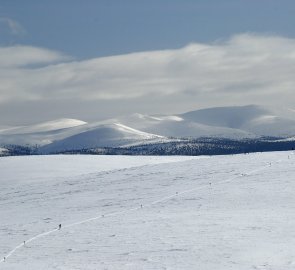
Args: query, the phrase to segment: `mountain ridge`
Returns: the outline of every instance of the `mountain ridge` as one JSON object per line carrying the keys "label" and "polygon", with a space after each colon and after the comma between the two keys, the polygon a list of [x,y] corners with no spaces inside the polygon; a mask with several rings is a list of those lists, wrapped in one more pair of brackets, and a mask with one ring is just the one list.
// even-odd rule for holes
{"label": "mountain ridge", "polygon": [[238,140],[247,139],[252,139],[262,137],[276,137],[282,139],[287,139],[295,136],[295,119],[284,117],[283,113],[279,113],[258,105],[216,107],[192,111],[181,114],[169,115],[146,115],[138,113],[134,114],[92,123],[88,123],[80,120],[63,118],[51,121],[40,123],[34,125],[0,130],[0,146],[11,144],[26,146],[31,145],[37,145],[43,151],[47,153],[62,151],[104,147],[125,147],[130,145],[134,145],[169,142],[181,139],[195,139],[204,137],[213,138],[225,138]]}

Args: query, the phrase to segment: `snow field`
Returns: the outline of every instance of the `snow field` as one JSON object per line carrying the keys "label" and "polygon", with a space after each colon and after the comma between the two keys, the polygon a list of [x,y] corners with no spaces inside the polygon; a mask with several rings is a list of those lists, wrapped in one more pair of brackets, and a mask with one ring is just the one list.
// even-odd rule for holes
{"label": "snow field", "polygon": [[[0,171],[10,182],[1,178],[0,215],[5,218],[0,221],[0,251],[3,256],[13,250],[18,244],[39,234],[52,232],[27,243],[11,254],[4,263],[0,263],[0,269],[245,269],[294,269],[295,262],[291,247],[295,244],[293,235],[295,198],[294,168],[295,156],[289,152],[228,156],[220,156],[203,159],[184,160],[178,159],[176,163],[150,164],[145,166],[98,172],[84,168],[83,174],[75,173],[67,173],[61,169],[60,175],[42,178],[42,170],[34,165],[34,161],[11,159],[11,167],[21,168],[21,164],[26,164],[27,170],[22,180],[14,179],[16,172],[10,171],[8,164]],[[44,158],[42,163],[50,163],[59,172],[58,166],[65,168],[63,163]],[[32,181],[29,176],[35,172],[41,179]],[[118,159],[113,161],[123,165],[122,157],[107,157]],[[54,230],[60,222],[63,226],[61,231]]]}

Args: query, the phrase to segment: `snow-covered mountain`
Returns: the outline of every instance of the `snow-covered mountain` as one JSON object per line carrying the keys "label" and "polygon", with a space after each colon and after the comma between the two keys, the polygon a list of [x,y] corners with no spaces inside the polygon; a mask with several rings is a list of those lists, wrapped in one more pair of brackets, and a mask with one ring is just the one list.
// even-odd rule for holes
{"label": "snow-covered mountain", "polygon": [[180,115],[183,119],[196,123],[200,123],[208,126],[229,128],[237,130],[241,130],[260,136],[288,137],[289,136],[295,134],[295,113],[288,115],[288,119],[284,110],[278,111],[274,111],[260,106],[250,105],[248,106],[223,107],[204,109],[190,112]]}
{"label": "snow-covered mountain", "polygon": [[162,115],[152,116],[136,114],[129,117],[121,118],[119,121],[127,125],[132,126],[143,131],[148,132],[159,134],[167,137],[188,138],[211,137],[241,138],[255,137],[255,135],[245,131],[228,127],[218,126],[213,126],[183,118],[182,115],[168,116]]}
{"label": "snow-covered mountain", "polygon": [[295,136],[295,112],[289,109],[288,114],[283,110],[272,110],[261,106],[249,105],[250,106],[218,107],[193,111],[181,114],[169,115],[149,115],[137,114],[91,123],[87,123],[83,121],[74,119],[61,119],[38,124],[30,126],[14,127],[7,128],[0,130],[0,145],[4,146],[8,144],[23,145],[35,145],[42,146],[42,151],[51,152],[100,147],[118,147],[143,144],[167,142],[184,138],[197,138],[204,137],[237,139],[254,138],[262,136],[267,136],[288,138]]}
{"label": "snow-covered mountain", "polygon": [[166,141],[165,137],[144,132],[134,129],[119,123],[115,123],[113,124],[102,124],[95,128],[90,130],[79,133],[58,141],[52,143],[42,147],[40,152],[57,152],[61,150],[65,151],[74,149],[78,150],[99,147],[116,147],[127,146],[145,142],[146,143],[152,143]]}
{"label": "snow-covered mountain", "polygon": [[[54,141],[62,139],[76,133],[85,128],[87,123],[83,121],[75,119],[58,119],[57,120],[40,123],[33,125],[27,126],[7,127],[3,129],[0,129],[0,145],[12,144],[21,145],[44,145],[52,143]],[[83,126],[83,128],[81,129],[78,128]]]}

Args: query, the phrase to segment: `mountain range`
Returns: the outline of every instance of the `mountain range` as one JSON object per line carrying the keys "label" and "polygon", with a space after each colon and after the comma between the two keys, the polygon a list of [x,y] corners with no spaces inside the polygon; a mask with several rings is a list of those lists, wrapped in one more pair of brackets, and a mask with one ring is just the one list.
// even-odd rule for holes
{"label": "mountain range", "polygon": [[218,107],[191,111],[183,114],[167,115],[152,115],[134,114],[92,123],[88,123],[77,119],[60,119],[28,126],[8,127],[0,129],[0,146],[5,150],[5,145],[38,146],[40,153],[48,153],[72,150],[107,147],[125,147],[145,144],[166,143],[185,139],[210,138],[225,138],[238,140],[245,139],[251,139],[263,137],[274,137],[285,140],[292,140],[295,135],[295,111],[286,109],[274,110],[261,106],[253,105],[246,106]]}

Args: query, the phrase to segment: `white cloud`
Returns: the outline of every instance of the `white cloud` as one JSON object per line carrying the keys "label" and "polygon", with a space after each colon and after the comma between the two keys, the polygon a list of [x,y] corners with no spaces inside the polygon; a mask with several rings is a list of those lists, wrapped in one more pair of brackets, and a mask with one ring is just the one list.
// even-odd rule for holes
{"label": "white cloud", "polygon": [[16,21],[10,18],[4,17],[0,17],[0,24],[4,25],[9,28],[10,33],[17,36],[21,36],[26,34],[26,31],[22,25]]}
{"label": "white cloud", "polygon": [[[253,103],[269,104],[276,103],[295,103],[295,40],[276,36],[268,36],[249,34],[241,34],[224,41],[211,44],[203,44],[193,43],[181,49],[145,52],[86,60],[65,62],[66,57],[59,53],[39,48],[20,46],[0,49],[0,101],[19,100],[80,100],[105,100],[126,99],[143,98],[148,95],[156,95],[160,97],[170,96],[169,101],[177,103],[180,96],[190,102],[195,98],[196,104],[217,105],[242,104]],[[42,67],[31,67],[27,66],[42,63]]]}
{"label": "white cloud", "polygon": [[16,69],[19,67],[42,65],[46,65],[58,62],[69,60],[70,58],[58,52],[46,49],[29,46],[13,46],[9,47],[0,47],[0,68],[7,68]]}

